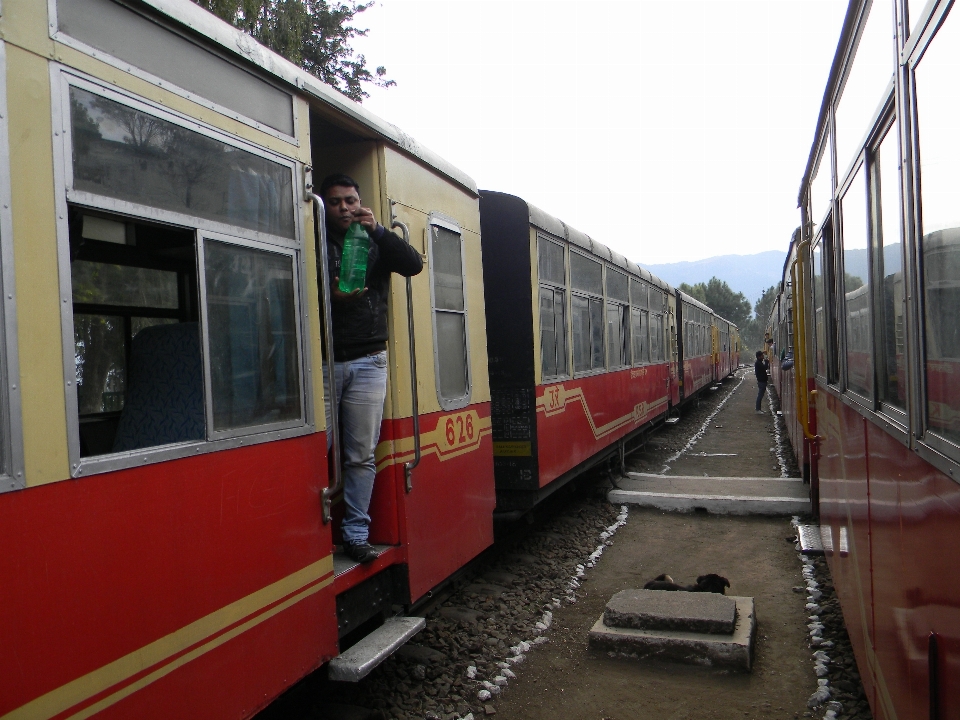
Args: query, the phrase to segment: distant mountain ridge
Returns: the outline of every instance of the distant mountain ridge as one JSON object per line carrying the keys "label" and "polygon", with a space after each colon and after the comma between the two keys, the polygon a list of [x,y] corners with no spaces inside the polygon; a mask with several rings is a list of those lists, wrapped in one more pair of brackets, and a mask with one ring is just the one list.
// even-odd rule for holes
{"label": "distant mountain ridge", "polygon": [[709,281],[713,276],[725,282],[736,292],[741,292],[753,306],[767,288],[781,281],[786,252],[772,250],[750,255],[723,255],[696,261],[689,261],[652,265],[640,264],[658,277],[675,287],[682,283],[692,284]]}

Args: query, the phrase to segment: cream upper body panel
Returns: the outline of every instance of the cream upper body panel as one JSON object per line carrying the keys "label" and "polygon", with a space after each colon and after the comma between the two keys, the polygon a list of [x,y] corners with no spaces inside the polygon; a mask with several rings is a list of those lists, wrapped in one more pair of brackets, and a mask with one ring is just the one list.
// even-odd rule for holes
{"label": "cream upper body panel", "polygon": [[[435,339],[431,305],[430,227],[431,215],[439,215],[459,226],[463,245],[463,273],[471,388],[467,405],[490,400],[486,347],[486,335],[478,197],[390,146],[381,144],[380,159],[382,166],[380,222],[389,228],[392,214],[408,228],[411,243],[424,260],[424,270],[412,280],[420,414],[441,411],[435,369]],[[391,386],[384,417],[409,417],[411,413],[409,350],[405,279],[395,276],[391,288],[390,340]]]}

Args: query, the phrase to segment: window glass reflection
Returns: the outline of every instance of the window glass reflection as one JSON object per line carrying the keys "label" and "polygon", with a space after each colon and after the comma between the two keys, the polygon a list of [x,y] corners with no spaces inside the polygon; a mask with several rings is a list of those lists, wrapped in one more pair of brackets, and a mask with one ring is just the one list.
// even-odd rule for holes
{"label": "window glass reflection", "polygon": [[960,20],[951,11],[916,69],[921,200],[923,292],[925,312],[926,385],[928,421],[931,429],[960,444],[960,387],[955,379],[960,373],[960,224],[960,175],[956,172],[960,163],[960,135],[956,129],[955,87],[960,65]]}
{"label": "window glass reflection", "polygon": [[74,189],[285,237],[294,238],[292,172],[290,168],[133,108],[76,87],[70,87],[73,174]]}
{"label": "window glass reflection", "polygon": [[883,93],[893,74],[895,62],[892,15],[890,7],[887,3],[874,2],[858,45],[854,62],[835,110],[836,154],[839,175],[843,176],[861,148],[861,143],[870,126],[874,114],[883,98]]}
{"label": "window glass reflection", "polygon": [[814,309],[815,309],[815,370],[818,375],[826,376],[827,371],[826,358],[826,321],[824,297],[823,252],[822,242],[818,241],[812,252]]}
{"label": "window glass reflection", "polygon": [[814,224],[813,232],[816,233],[821,222],[831,208],[833,192],[831,161],[829,150],[830,142],[829,134],[824,143],[824,148],[821,152],[821,156],[811,186],[811,215],[810,219]]}
{"label": "window glass reflection", "polygon": [[865,176],[864,166],[860,166],[842,200],[842,231],[844,275],[843,283],[846,341],[847,387],[868,398],[872,398],[873,377],[872,318],[868,256],[868,225]]}
{"label": "window glass reflection", "polygon": [[293,257],[209,240],[205,244],[205,275],[214,427],[217,431],[294,420],[301,418],[300,383],[294,288]]}
{"label": "window glass reflection", "polygon": [[878,391],[880,400],[904,410],[906,401],[904,353],[904,304],[902,262],[902,246],[900,240],[901,219],[897,127],[896,122],[888,132],[876,152],[877,174],[877,189],[880,211],[880,225],[874,245],[874,262],[879,268],[882,285],[878,290],[880,297],[879,306],[880,358],[882,365],[878,370]]}

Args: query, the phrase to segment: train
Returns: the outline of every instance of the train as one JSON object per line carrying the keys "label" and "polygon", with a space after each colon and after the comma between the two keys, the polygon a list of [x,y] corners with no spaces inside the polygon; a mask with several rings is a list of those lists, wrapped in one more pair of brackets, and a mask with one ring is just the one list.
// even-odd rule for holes
{"label": "train", "polygon": [[[392,126],[188,0],[6,0],[0,19],[0,539],[0,718],[173,717],[250,717],[302,677],[326,665],[331,677],[356,681],[421,627],[410,611],[493,544],[495,521],[518,519],[589,467],[619,460],[642,438],[740,365],[741,340],[737,326],[610,249],[516,196],[479,190],[470,177]],[[390,287],[388,390],[376,459],[371,535],[380,555],[372,564],[353,563],[339,548],[342,508],[335,422],[326,428],[323,373],[332,363],[323,209],[313,184],[334,171],[355,177],[381,225],[395,229],[422,256],[427,271]]]}
{"label": "train", "polygon": [[873,717],[888,720],[934,720],[960,716],[960,590],[955,569],[960,559],[960,400],[957,301],[960,284],[960,211],[955,201],[957,182],[949,170],[960,155],[946,92],[956,76],[960,13],[950,2],[850,1],[847,9],[798,197],[801,224],[792,234],[777,297],[768,320],[773,382],[779,393],[788,436],[811,484],[812,506]]}

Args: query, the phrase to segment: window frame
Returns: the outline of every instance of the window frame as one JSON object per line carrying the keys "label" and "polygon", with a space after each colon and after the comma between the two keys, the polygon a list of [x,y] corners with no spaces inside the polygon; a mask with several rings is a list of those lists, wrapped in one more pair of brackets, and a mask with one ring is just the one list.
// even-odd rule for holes
{"label": "window frame", "polygon": [[[840,373],[837,385],[845,395],[865,409],[873,410],[876,402],[876,350],[877,346],[875,300],[875,272],[872,250],[874,227],[871,169],[865,149],[861,147],[844,182],[837,190],[837,206],[839,210],[839,234],[834,227],[834,265],[836,269],[835,290],[838,309],[835,313],[837,340],[842,349],[836,349]],[[849,333],[850,317],[847,305],[846,276],[846,240],[843,233],[846,221],[846,199],[851,192],[862,192],[866,215],[857,221],[865,223],[866,235],[867,282],[866,297],[863,310],[869,312],[868,322],[864,324],[870,337],[860,344],[870,354],[870,372],[867,380],[870,392],[866,395],[857,388],[851,387],[849,353],[858,349],[852,348]]]}
{"label": "window frame", "polygon": [[[164,107],[117,87],[108,87],[101,81],[52,62],[50,68],[52,118],[54,130],[54,170],[57,219],[58,258],[66,415],[70,475],[74,478],[309,434],[316,432],[311,349],[306,341],[306,331],[309,327],[303,222],[302,213],[301,163]],[[265,249],[293,257],[301,403],[300,420],[259,425],[214,433],[212,427],[208,337],[205,319],[205,294],[198,298],[204,371],[205,439],[81,458],[77,393],[75,386],[75,355],[68,206],[91,209],[143,222],[174,226],[194,232],[198,288],[205,293],[201,236],[254,249]],[[294,238],[289,238],[73,189],[72,146],[69,91],[71,85],[290,168]]]}
{"label": "window frame", "polygon": [[[427,227],[427,243],[433,348],[436,395],[441,409],[446,410],[461,409],[469,405],[472,397],[472,372],[469,313],[466,270],[465,247],[463,231],[458,221],[438,211],[431,211],[428,216]],[[463,310],[438,309],[436,303],[432,227],[443,228],[457,235],[460,241],[461,279],[461,289],[463,296]],[[465,394],[455,398],[448,398],[442,395],[440,383],[440,363],[437,324],[437,312],[459,314],[463,315],[464,337],[465,381]]]}
{"label": "window frame", "polygon": [[[592,318],[589,330],[589,349],[592,365],[593,352],[594,348],[592,344],[593,334],[592,316],[589,311],[590,300],[599,301],[601,309],[600,317],[601,347],[601,354],[604,360],[604,364],[597,368],[592,367],[588,370],[578,371],[575,364],[575,352],[573,352],[573,363],[571,367],[573,379],[600,374],[607,372],[607,339],[605,330],[606,322],[606,299],[603,293],[604,289],[603,261],[584,252],[578,252],[571,245],[569,262],[570,268],[570,311],[571,333],[571,348],[573,348],[573,334],[572,330],[573,316],[573,297],[585,298],[588,303],[588,318]],[[574,288],[572,273],[572,257],[575,253],[588,260],[597,264],[601,267],[601,276],[600,295],[595,294],[590,291]]]}
{"label": "window frame", "polygon": [[0,318],[0,424],[0,494],[25,488],[22,414],[17,329],[17,299],[14,261],[11,186],[11,165],[7,103],[7,80],[6,43],[0,39],[0,296],[2,300],[2,314]]}
{"label": "window frame", "polygon": [[[884,300],[885,260],[884,241],[887,231],[884,227],[882,204],[885,181],[881,173],[880,158],[881,145],[888,139],[892,141],[897,152],[898,165],[902,165],[900,149],[899,125],[891,98],[882,118],[877,124],[866,148],[866,160],[868,169],[870,228],[870,244],[872,280],[874,287],[873,311],[875,395],[874,405],[875,411],[884,415],[887,420],[897,424],[901,433],[905,432],[908,422],[909,396],[904,400],[904,408],[899,408],[891,402],[882,398],[888,388],[881,391],[880,376],[889,373],[882,326],[885,319]],[[900,225],[892,229],[900,246],[900,271],[902,284],[906,282],[904,253],[906,245],[902,230],[903,224],[903,212],[901,186],[902,167],[893,180],[886,191],[893,191],[899,211]],[[908,372],[906,325],[906,308],[904,308],[903,321],[903,340],[904,346],[902,356],[904,375]],[[894,321],[894,337],[897,325]]]}
{"label": "window frame", "polygon": [[[607,334],[604,340],[606,351],[606,368],[611,371],[624,369],[632,366],[632,359],[630,285],[631,276],[628,272],[604,263],[603,270],[604,310],[604,328],[609,322],[609,313],[612,308],[618,308],[618,313],[621,345],[620,346],[621,356],[618,363],[613,362],[611,343],[611,337]],[[626,282],[627,300],[612,297],[609,292],[609,275],[612,271],[623,276]]]}
{"label": "window frame", "polygon": [[[301,192],[297,162],[250,143],[242,138],[230,134],[164,107],[154,105],[145,99],[107,86],[101,82],[55,64],[51,69],[54,91],[55,127],[62,121],[63,170],[67,201],[73,204],[149,220],[160,223],[207,230],[296,249],[302,248]],[[72,130],[69,115],[70,102],[69,91],[71,86],[115,102],[246,152],[290,169],[292,190],[290,210],[293,221],[293,238],[263,232],[179,212],[150,206],[75,189],[70,151],[72,147]]]}
{"label": "window frame", "polygon": [[302,358],[298,358],[298,379],[301,396],[301,414],[295,419],[217,431],[214,427],[213,386],[210,345],[206,276],[206,258],[205,245],[208,240],[245,249],[273,253],[290,259],[293,276],[296,347],[302,356],[304,346],[301,299],[296,289],[302,286],[302,275],[298,267],[296,251],[229,235],[198,230],[196,236],[199,300],[199,311],[204,373],[204,402],[207,439],[213,441],[258,434],[262,432],[279,431],[302,427],[306,417],[304,396],[306,392],[305,377]]}
{"label": "window frame", "polygon": [[[540,326],[540,367],[541,383],[545,384],[572,378],[572,360],[570,340],[570,273],[566,243],[553,238],[539,230],[536,232],[537,244],[538,317],[539,322],[539,291],[543,289],[549,289],[555,292],[559,290],[563,295],[564,319],[563,323],[564,341],[564,358],[566,372],[553,375],[544,375],[543,356],[543,328]],[[564,283],[560,285],[551,280],[545,279],[540,267],[540,244],[544,242],[549,242],[559,247],[563,253]]]}

